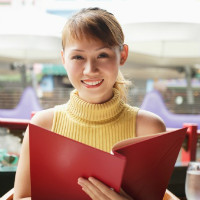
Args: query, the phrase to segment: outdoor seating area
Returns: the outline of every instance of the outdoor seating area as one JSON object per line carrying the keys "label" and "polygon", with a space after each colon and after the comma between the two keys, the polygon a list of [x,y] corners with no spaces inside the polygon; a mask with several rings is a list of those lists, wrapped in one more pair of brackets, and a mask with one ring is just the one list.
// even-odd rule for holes
{"label": "outdoor seating area", "polygon": [[[179,159],[175,165],[173,173],[169,182],[168,188],[172,193],[173,194],[169,194],[169,199],[167,199],[167,195],[164,200],[177,199],[171,196],[175,195],[181,199],[184,200],[185,198],[185,183],[187,167],[189,162],[197,159],[197,147],[200,141],[200,132],[197,128],[197,125],[191,124],[183,124],[184,127],[188,127],[187,136],[183,144],[182,143],[182,148],[180,154]],[[5,195],[2,199],[12,199],[13,192],[14,180],[16,169],[16,167],[1,167],[0,170],[0,196]],[[10,132],[18,130],[18,136],[24,132],[30,120],[12,119],[7,118],[7,119],[0,118],[0,127],[9,128]]]}
{"label": "outdoor seating area", "polygon": [[[170,130],[183,127],[188,127],[187,135],[182,145],[182,147],[172,175],[168,185],[168,188],[171,192],[168,199],[166,195],[164,200],[180,198],[181,200],[185,200],[185,184],[187,167],[189,162],[197,160],[199,155],[198,151],[199,151],[198,147],[200,143],[200,130],[197,129],[200,125],[199,116],[197,115],[190,115],[174,114],[169,112],[166,107],[162,98],[162,95],[157,91],[153,91],[146,94],[146,95],[140,108],[153,112],[161,117],[164,121],[168,128],[166,129]],[[5,128],[3,129],[9,130],[8,133],[20,138],[23,140],[23,134],[26,129],[31,118],[36,112],[42,109],[32,88],[28,86],[24,91],[21,98],[19,103],[16,109],[11,110],[2,110],[0,120],[0,128]],[[16,170],[16,166],[12,167],[6,167],[0,168],[0,196],[4,195],[1,199],[12,199],[14,190],[13,189]],[[26,114],[23,112],[25,104],[28,104],[26,111]],[[30,105],[29,101],[30,96],[33,100]],[[183,123],[188,121],[190,123]],[[151,101],[151,104],[147,103]],[[24,115],[20,115],[22,112]]]}
{"label": "outdoor seating area", "polygon": [[[97,199],[98,195],[105,199],[129,199],[126,194],[137,200],[177,200],[200,200],[200,39],[200,0],[169,1],[151,0],[117,0],[48,0],[0,0],[0,200],[9,200],[25,198],[54,200],[67,199]],[[124,190],[125,194],[119,194],[120,188]]]}

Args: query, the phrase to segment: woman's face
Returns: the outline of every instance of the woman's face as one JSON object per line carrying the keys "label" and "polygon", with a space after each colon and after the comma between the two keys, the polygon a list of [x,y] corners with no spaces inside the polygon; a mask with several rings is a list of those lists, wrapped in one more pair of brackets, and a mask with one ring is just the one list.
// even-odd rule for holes
{"label": "woman's face", "polygon": [[102,41],[98,40],[88,40],[84,39],[80,41],[75,41],[70,44],[66,46],[63,52],[61,52],[62,56],[62,60],[65,68],[67,72],[69,78],[72,84],[78,91],[79,97],[85,101],[92,103],[103,103],[107,101],[112,98],[113,94],[112,90],[117,78],[119,67],[121,65],[125,62],[126,58],[124,60],[124,50],[120,51],[118,46],[112,48],[105,45]]}

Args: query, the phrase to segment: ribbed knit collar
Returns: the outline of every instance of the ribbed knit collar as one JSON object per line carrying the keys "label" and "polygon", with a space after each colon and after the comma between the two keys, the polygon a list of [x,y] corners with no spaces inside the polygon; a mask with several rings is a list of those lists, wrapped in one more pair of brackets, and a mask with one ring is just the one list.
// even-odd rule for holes
{"label": "ribbed knit collar", "polygon": [[118,90],[114,88],[113,90],[114,96],[107,102],[100,104],[92,104],[85,101],[79,98],[77,90],[72,91],[70,95],[70,99],[68,103],[68,110],[74,117],[79,119],[80,120],[95,122],[99,123],[101,121],[105,121],[103,122],[109,121],[114,118],[121,113],[123,108],[124,108],[124,103],[121,98]]}

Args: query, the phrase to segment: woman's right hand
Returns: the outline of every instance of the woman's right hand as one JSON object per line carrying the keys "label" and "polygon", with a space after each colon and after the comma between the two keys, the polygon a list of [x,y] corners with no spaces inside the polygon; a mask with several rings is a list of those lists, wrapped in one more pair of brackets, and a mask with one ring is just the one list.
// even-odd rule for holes
{"label": "woman's right hand", "polygon": [[82,188],[83,191],[93,200],[133,200],[133,198],[132,198],[121,189],[120,192],[120,194],[116,192],[110,188],[100,181],[96,179],[93,177],[89,177],[88,179],[80,178],[78,179],[78,183]]}

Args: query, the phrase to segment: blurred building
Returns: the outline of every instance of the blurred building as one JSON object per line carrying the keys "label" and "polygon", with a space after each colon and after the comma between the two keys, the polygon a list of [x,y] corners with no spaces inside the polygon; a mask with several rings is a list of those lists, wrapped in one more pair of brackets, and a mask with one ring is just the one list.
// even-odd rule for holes
{"label": "blurred building", "polygon": [[[130,40],[130,53],[127,63],[121,69],[126,78],[133,82],[129,92],[129,100],[132,105],[140,106],[146,93],[154,89],[159,90],[162,94],[168,107],[171,112],[180,113],[200,113],[200,100],[199,85],[200,73],[199,60],[197,53],[200,46],[198,41],[200,26],[197,20],[193,24],[191,18],[187,13],[188,20],[186,24],[180,17],[181,23],[174,23],[174,20],[165,21],[160,14],[160,22],[155,24],[154,15],[149,15],[150,9],[146,10],[146,19],[144,14],[140,17],[144,17],[143,21],[137,17],[131,18],[130,8],[127,7],[126,17],[129,11],[130,16],[128,20],[123,18],[124,16],[119,14],[125,12],[119,7],[120,3],[126,4],[130,3],[130,0],[119,1],[109,0],[52,0],[0,0],[0,7],[15,7],[20,9],[20,7],[32,7],[37,8],[45,12],[56,16],[60,16],[66,19],[78,10],[83,7],[93,6],[106,7],[110,8],[123,24],[126,38]],[[69,92],[73,89],[71,84],[64,69],[60,63],[38,63],[42,67],[39,73],[34,72],[36,64],[26,65],[25,69],[23,63],[16,67],[13,62],[7,63],[0,62],[0,108],[11,108],[15,107],[25,86],[30,85],[34,87],[44,109],[62,103],[66,102],[69,97]],[[175,52],[174,40],[176,45],[182,45],[182,48],[179,48],[179,57],[186,47],[193,55],[189,48],[196,50],[196,56],[190,57],[185,56],[175,58],[173,57],[164,57],[166,53],[172,53],[168,47],[173,46]],[[175,12],[176,3],[174,0],[174,7],[170,12]],[[188,97],[192,98],[192,103],[188,103]],[[147,16],[152,21],[147,24]],[[163,37],[167,41],[157,41]],[[185,68],[189,66],[189,73]],[[182,40],[175,41],[176,37]],[[181,42],[186,39],[186,44]],[[134,23],[131,26],[131,19]],[[151,55],[147,53],[152,52],[154,53]],[[192,44],[196,44],[194,49]],[[140,1],[137,5],[141,6]],[[115,7],[112,6],[115,2]],[[188,5],[188,10],[191,8]],[[180,7],[179,12],[182,11]]]}

